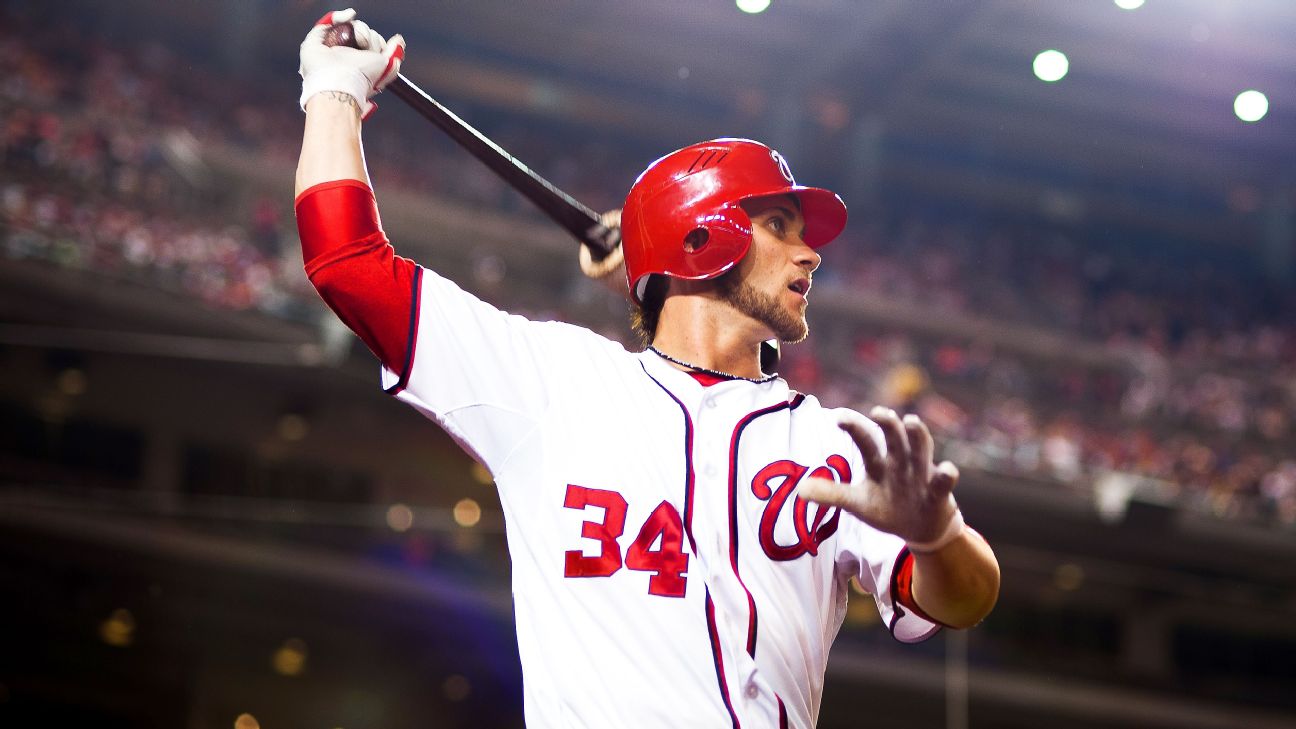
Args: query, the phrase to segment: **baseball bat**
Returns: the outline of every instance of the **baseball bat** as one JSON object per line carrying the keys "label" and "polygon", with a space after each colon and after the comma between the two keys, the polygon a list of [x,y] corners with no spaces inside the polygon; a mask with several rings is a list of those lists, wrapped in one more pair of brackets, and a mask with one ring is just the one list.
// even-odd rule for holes
{"label": "baseball bat", "polygon": [[[386,88],[442,131],[534,204],[562,228],[589,247],[594,260],[602,260],[620,244],[621,230],[603,225],[599,214],[552,184],[421,89],[402,74],[398,74]],[[350,23],[333,25],[325,39],[326,45],[345,45],[358,48]],[[767,373],[775,372],[781,354],[778,340],[772,340],[761,345],[761,370]]]}
{"label": "baseball bat", "polygon": [[[602,260],[620,244],[620,230],[602,225],[600,214],[563,191],[538,174],[399,73],[386,88],[438,128],[529,200],[561,227],[590,248],[594,260]],[[326,44],[357,47],[349,22],[332,26],[325,40]]]}

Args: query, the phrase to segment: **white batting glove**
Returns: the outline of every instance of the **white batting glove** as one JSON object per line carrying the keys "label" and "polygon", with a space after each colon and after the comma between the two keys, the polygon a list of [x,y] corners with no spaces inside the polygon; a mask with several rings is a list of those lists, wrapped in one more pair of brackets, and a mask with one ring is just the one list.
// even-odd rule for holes
{"label": "white batting glove", "polygon": [[[299,103],[303,111],[309,98],[320,92],[333,91],[345,93],[356,99],[363,119],[367,119],[378,106],[370,99],[396,77],[405,54],[405,41],[399,33],[386,40],[362,21],[355,20],[355,9],[326,12],[307,35],[300,48],[300,63],[299,72],[303,80],[303,88]],[[331,25],[350,21],[353,26],[357,48],[324,45],[324,37]]]}

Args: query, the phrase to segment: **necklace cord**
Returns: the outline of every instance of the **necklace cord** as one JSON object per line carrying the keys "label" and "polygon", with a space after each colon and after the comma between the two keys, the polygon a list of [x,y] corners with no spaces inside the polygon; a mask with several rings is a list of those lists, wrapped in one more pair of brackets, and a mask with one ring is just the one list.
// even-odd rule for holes
{"label": "necklace cord", "polygon": [[759,379],[746,377],[710,369],[680,360],[661,351],[651,344],[646,348],[668,361],[694,371],[726,379],[742,380],[756,384],[763,384],[776,378],[778,374],[771,374]]}

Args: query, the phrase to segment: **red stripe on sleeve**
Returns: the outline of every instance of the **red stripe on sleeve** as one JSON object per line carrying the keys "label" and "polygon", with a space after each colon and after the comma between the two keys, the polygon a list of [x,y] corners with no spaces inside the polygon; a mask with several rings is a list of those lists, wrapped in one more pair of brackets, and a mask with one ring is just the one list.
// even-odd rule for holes
{"label": "red stripe on sleeve", "polygon": [[913,579],[914,557],[906,546],[901,552],[893,572],[892,580],[894,601],[920,617],[930,622],[943,627],[950,627],[940,621],[933,618],[919,607],[913,595]]}
{"label": "red stripe on sleeve", "polygon": [[306,272],[321,297],[348,327],[352,329],[379,358],[386,367],[404,378],[413,344],[412,325],[415,315],[417,265],[407,259],[397,256],[382,230],[375,199],[368,186],[357,180],[340,180],[316,185],[303,192],[296,201],[296,214]]}

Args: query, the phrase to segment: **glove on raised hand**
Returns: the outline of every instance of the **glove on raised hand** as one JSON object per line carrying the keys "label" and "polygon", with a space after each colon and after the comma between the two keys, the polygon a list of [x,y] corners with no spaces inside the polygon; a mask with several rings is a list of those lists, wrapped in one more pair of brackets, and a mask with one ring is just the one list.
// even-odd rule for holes
{"label": "glove on raised hand", "polygon": [[[405,41],[399,33],[386,40],[362,21],[355,20],[355,9],[326,12],[307,35],[301,45],[299,73],[304,81],[300,104],[303,111],[309,98],[319,92],[334,91],[348,94],[356,99],[363,119],[367,119],[378,106],[369,100],[396,77],[405,54]],[[357,48],[324,45],[325,34],[331,26],[343,22],[352,22]]]}

